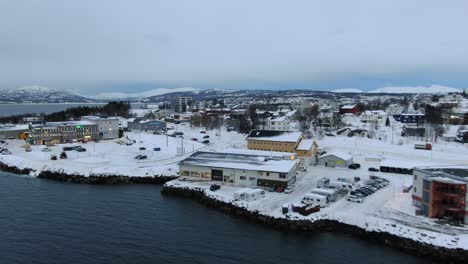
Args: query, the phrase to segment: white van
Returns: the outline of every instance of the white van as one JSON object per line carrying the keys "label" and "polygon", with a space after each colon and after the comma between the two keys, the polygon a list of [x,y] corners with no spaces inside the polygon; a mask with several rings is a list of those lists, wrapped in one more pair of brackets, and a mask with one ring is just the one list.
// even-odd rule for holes
{"label": "white van", "polygon": [[323,208],[324,207],[327,205],[327,197],[323,195],[311,193],[309,193],[304,196],[301,202],[304,204],[317,206],[317,205]]}
{"label": "white van", "polygon": [[355,182],[353,178],[351,178],[339,177],[337,180],[337,181],[342,182],[346,182],[352,184],[356,183]]}
{"label": "white van", "polygon": [[248,202],[257,200],[261,199],[265,197],[265,191],[261,189],[241,189],[243,190],[236,191],[234,194],[234,199],[242,201],[246,201]]}
{"label": "white van", "polygon": [[317,188],[313,189],[310,193],[323,195],[327,197],[327,203],[334,202],[336,201],[338,195],[337,194],[337,190],[335,189]]}
{"label": "white van", "polygon": [[347,182],[337,181],[333,181],[335,182],[330,182],[330,186],[332,186],[339,189],[345,189],[349,191],[350,191],[354,190],[354,186],[351,184]]}
{"label": "white van", "polygon": [[329,185],[330,184],[330,180],[327,178],[322,178],[318,180],[317,184],[317,188],[321,188]]}

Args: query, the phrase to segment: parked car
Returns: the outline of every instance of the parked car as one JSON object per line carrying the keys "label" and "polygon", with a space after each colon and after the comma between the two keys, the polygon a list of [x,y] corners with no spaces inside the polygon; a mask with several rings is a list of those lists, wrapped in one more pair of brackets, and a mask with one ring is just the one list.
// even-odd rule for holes
{"label": "parked car", "polygon": [[139,150],[146,150],[146,148],[144,147],[140,147]]}
{"label": "parked car", "polygon": [[214,184],[210,186],[210,190],[214,192],[215,191],[219,190],[221,187],[221,186],[217,184]]}
{"label": "parked car", "polygon": [[86,148],[81,147],[74,150],[78,151],[76,152],[86,152]]}
{"label": "parked car", "polygon": [[371,166],[368,170],[368,171],[375,172],[379,172],[379,169],[372,167]]}
{"label": "parked car", "polygon": [[174,132],[173,135],[176,136],[182,136],[185,134],[182,132]]}
{"label": "parked car", "polygon": [[0,140],[1,145],[2,144],[5,144],[7,142],[4,140]]}
{"label": "parked car", "polygon": [[192,141],[198,141],[198,139],[196,138],[191,138]]}
{"label": "parked car", "polygon": [[55,154],[51,155],[50,161],[51,160],[57,160],[57,155],[53,155]]}
{"label": "parked car", "polygon": [[203,140],[202,142],[203,144],[207,144],[211,141],[207,140]]}
{"label": "parked car", "polygon": [[156,147],[152,149],[155,151],[161,151],[161,148],[160,147]]}
{"label": "parked car", "polygon": [[3,149],[1,152],[2,155],[10,155],[13,153],[7,149]]}
{"label": "parked car", "polygon": [[366,192],[360,189],[358,189],[350,193],[351,194],[353,195],[358,194],[364,197],[368,196],[369,194]]}
{"label": "parked car", "polygon": [[295,189],[295,186],[294,185],[290,185],[286,187],[284,191],[284,193],[288,194],[292,193]]}
{"label": "parked car", "polygon": [[362,203],[364,200],[362,196],[350,195],[347,197],[347,201],[355,202],[360,203]]}
{"label": "parked car", "polygon": [[134,157],[135,159],[140,160],[147,159],[147,156],[145,155],[138,155]]}
{"label": "parked car", "polygon": [[348,168],[353,169],[355,170],[360,168],[360,164],[358,163],[354,163],[350,165],[349,164]]}
{"label": "parked car", "polygon": [[41,150],[43,152],[49,152],[52,150],[50,148],[46,147]]}
{"label": "parked car", "polygon": [[75,149],[75,146],[66,146],[61,149],[64,151],[71,151]]}
{"label": "parked car", "polygon": [[64,151],[60,153],[60,159],[67,159],[68,157],[65,151]]}
{"label": "parked car", "polygon": [[201,134],[206,134],[208,132],[204,131],[200,131]]}
{"label": "parked car", "polygon": [[270,186],[270,188],[269,186],[267,190],[270,192],[275,192],[276,188],[275,186]]}
{"label": "parked car", "polygon": [[208,135],[203,136],[204,139],[207,139],[211,137]]}

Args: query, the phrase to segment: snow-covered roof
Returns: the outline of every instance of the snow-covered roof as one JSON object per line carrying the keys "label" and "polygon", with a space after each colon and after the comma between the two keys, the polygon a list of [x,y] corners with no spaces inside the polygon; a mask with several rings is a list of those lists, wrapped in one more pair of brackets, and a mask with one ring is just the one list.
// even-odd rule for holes
{"label": "snow-covered roof", "polygon": [[27,125],[0,125],[0,131],[9,131],[24,130],[28,130],[29,126]]}
{"label": "snow-covered roof", "polygon": [[419,166],[424,166],[431,165],[432,163],[420,161],[396,160],[398,159],[383,159],[385,160],[381,161],[380,166],[387,167],[397,168],[401,168],[412,169]]}
{"label": "snow-covered roof", "polygon": [[328,156],[335,156],[344,160],[349,160],[353,158],[350,154],[344,152],[336,151],[331,151],[333,152],[328,152],[320,156],[319,158],[327,157]]}
{"label": "snow-covered roof", "polygon": [[298,142],[302,137],[302,133],[300,132],[292,132],[272,131],[268,131],[256,130],[258,131],[253,131],[249,134],[248,139],[261,140],[269,141],[290,142]]}
{"label": "snow-covered roof", "polygon": [[208,167],[214,167],[236,169],[256,171],[262,171],[282,173],[289,173],[296,166],[297,162],[296,160],[278,160],[268,159],[268,157],[261,157],[254,155],[236,154],[220,152],[205,152],[199,151],[179,163],[179,165],[186,165]]}
{"label": "snow-covered roof", "polygon": [[356,107],[356,105],[345,105],[340,108],[342,109],[352,109]]}
{"label": "snow-covered roof", "polygon": [[299,144],[297,148],[297,150],[302,150],[304,151],[311,150],[313,146],[314,142],[314,140],[310,139],[302,139]]}
{"label": "snow-covered roof", "polygon": [[259,150],[239,149],[232,148],[228,149],[223,149],[223,152],[226,153],[237,154],[254,155],[268,157],[279,157],[283,158],[284,156],[288,156],[288,157],[297,155],[295,153],[285,152],[265,151]]}

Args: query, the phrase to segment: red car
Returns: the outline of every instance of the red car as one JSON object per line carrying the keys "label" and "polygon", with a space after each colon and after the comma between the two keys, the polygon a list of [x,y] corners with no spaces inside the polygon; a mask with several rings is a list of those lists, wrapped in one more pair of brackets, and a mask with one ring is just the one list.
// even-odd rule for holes
{"label": "red car", "polygon": [[191,138],[192,141],[198,141],[198,139],[196,138]]}

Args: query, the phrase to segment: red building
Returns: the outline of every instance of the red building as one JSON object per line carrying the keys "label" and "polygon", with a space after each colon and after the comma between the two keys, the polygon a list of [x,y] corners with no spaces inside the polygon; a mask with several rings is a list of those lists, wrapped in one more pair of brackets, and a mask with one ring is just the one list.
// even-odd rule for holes
{"label": "red building", "polygon": [[340,108],[340,114],[344,114],[349,113],[356,115],[360,113],[361,111],[358,105],[345,105]]}

